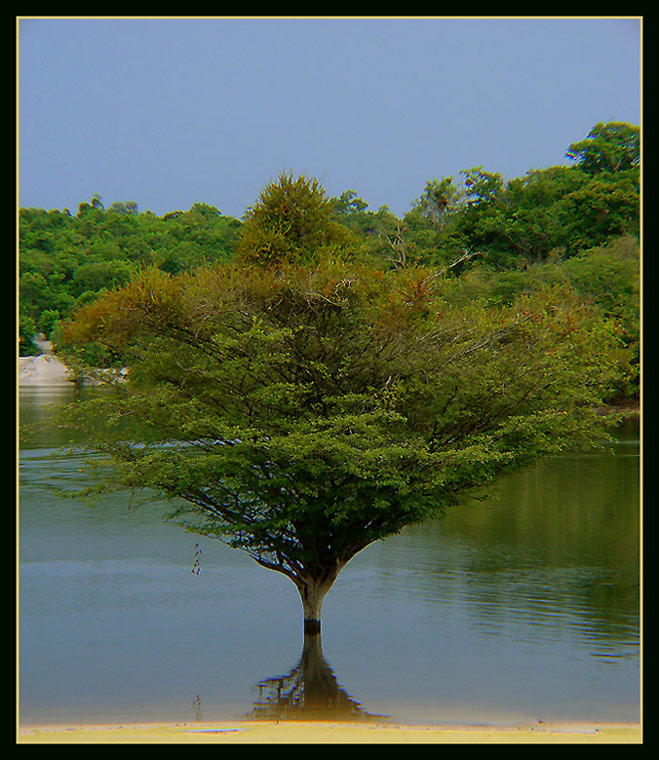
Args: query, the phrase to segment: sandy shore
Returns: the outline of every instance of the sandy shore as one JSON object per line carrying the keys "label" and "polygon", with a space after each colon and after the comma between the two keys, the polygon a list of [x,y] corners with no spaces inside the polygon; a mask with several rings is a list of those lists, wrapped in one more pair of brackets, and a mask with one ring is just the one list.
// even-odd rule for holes
{"label": "sandy shore", "polygon": [[61,726],[21,728],[18,732],[17,743],[65,744],[90,743],[114,744],[119,743],[306,743],[573,743],[642,743],[642,731],[638,724],[541,723],[506,727],[441,727],[378,723],[358,724],[323,722],[236,722],[221,723],[194,723],[115,725]]}
{"label": "sandy shore", "polygon": [[[75,373],[50,351],[36,356],[19,357],[18,374],[19,387],[24,388],[44,389],[70,387],[74,387],[75,381]],[[85,384],[98,384],[99,377],[109,381],[115,381],[122,378],[123,371],[109,370],[99,370],[93,375],[81,377]]]}
{"label": "sandy shore", "polygon": [[42,354],[38,356],[19,357],[19,386],[33,387],[72,386],[72,375],[69,369],[56,357],[50,354]]}

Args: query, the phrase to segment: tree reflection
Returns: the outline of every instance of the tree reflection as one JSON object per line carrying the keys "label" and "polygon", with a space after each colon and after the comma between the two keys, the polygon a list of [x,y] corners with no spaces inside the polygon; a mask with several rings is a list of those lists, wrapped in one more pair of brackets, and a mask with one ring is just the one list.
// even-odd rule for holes
{"label": "tree reflection", "polygon": [[270,677],[257,684],[258,698],[254,703],[253,710],[245,717],[257,720],[322,720],[345,721],[366,721],[386,718],[387,716],[370,714],[341,688],[331,668],[323,656],[320,634],[305,634],[302,653],[299,662],[288,674]]}

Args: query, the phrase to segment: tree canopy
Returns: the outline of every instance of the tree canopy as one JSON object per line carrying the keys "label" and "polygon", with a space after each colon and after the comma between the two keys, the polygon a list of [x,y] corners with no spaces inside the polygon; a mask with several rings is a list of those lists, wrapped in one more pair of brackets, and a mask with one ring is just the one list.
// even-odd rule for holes
{"label": "tree canopy", "polygon": [[309,261],[329,256],[352,255],[359,247],[357,240],[347,229],[332,218],[334,207],[316,178],[301,176],[294,178],[291,173],[284,172],[262,190],[255,204],[247,210],[236,251],[238,259],[247,264],[274,266],[294,260]]}
{"label": "tree canopy", "polygon": [[621,122],[597,123],[590,131],[586,139],[570,145],[566,154],[570,158],[574,159],[581,170],[588,174],[593,175],[605,172],[612,173],[622,172],[634,169],[640,165],[640,131],[638,127]]}

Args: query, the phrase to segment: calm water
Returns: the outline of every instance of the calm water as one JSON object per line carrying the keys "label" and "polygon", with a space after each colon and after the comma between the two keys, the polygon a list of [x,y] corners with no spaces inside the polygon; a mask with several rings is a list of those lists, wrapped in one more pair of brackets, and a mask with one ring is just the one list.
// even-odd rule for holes
{"label": "calm water", "polygon": [[[246,555],[161,521],[164,505],[137,505],[118,495],[93,507],[64,498],[55,491],[84,482],[83,457],[63,454],[53,433],[20,450],[20,715],[22,724],[53,722],[215,720],[244,716],[303,715],[302,703],[330,706],[332,718],[376,714],[407,721],[500,723],[567,719],[633,721],[639,720],[639,425],[628,423],[611,451],[556,457],[500,483],[491,500],[455,510],[442,521],[412,528],[364,550],[345,568],[324,602],[322,647],[304,647],[298,593],[286,578],[258,567]],[[19,401],[22,423],[45,419],[70,394],[23,390]]]}

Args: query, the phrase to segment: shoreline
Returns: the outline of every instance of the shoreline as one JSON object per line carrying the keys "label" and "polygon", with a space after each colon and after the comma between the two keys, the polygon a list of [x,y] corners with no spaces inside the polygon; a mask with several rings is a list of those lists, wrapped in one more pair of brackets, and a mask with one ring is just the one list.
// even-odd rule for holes
{"label": "shoreline", "polygon": [[98,370],[98,376],[86,375],[79,375],[53,353],[44,353],[32,356],[19,357],[17,381],[19,390],[27,389],[41,391],[71,389],[85,385],[98,385],[104,376],[110,383],[122,379],[123,371]]}
{"label": "shoreline", "polygon": [[17,729],[17,743],[196,743],[473,743],[642,743],[642,728],[638,723],[604,723],[577,721],[572,722],[519,724],[510,726],[470,725],[466,726],[390,723],[347,723],[326,721],[241,721],[75,725],[27,726]]}
{"label": "shoreline", "polygon": [[54,388],[75,387],[75,382],[72,371],[59,359],[53,354],[45,353],[35,356],[19,357],[18,372],[18,382],[19,388]]}

